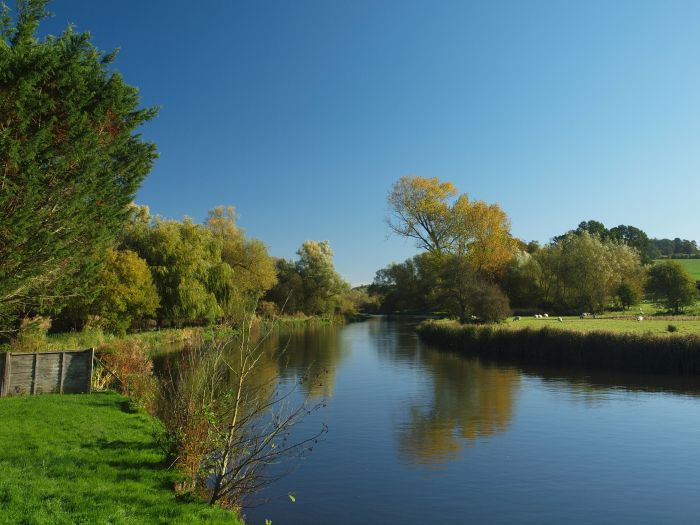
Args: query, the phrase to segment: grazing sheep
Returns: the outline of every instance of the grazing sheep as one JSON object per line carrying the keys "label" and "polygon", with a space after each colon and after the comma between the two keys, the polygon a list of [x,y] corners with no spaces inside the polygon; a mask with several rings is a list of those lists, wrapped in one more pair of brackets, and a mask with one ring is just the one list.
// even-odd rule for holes
{"label": "grazing sheep", "polygon": [[536,314],[535,313],[534,318],[539,319],[540,317],[540,315],[538,314]]}
{"label": "grazing sheep", "polygon": [[641,322],[642,320],[643,322],[644,317],[641,315],[640,315],[636,317],[636,320]]}
{"label": "grazing sheep", "polygon": [[515,316],[513,320],[514,321],[519,321],[521,320],[521,316]]}
{"label": "grazing sheep", "polygon": [[562,318],[563,317],[558,317],[558,319],[557,317],[558,321],[563,323],[564,322]]}
{"label": "grazing sheep", "polygon": [[544,313],[543,316],[544,318],[548,318],[549,317],[547,313]]}

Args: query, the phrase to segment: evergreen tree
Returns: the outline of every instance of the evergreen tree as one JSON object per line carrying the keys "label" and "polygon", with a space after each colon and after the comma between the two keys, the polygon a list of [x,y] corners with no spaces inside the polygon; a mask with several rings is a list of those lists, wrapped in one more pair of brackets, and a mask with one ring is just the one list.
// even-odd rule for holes
{"label": "evergreen tree", "polygon": [[109,69],[116,53],[102,53],[91,44],[89,34],[75,32],[70,27],[59,36],[40,40],[34,35],[45,14],[46,0],[20,0],[14,23],[7,7],[0,12],[0,283],[0,332],[7,332],[19,312],[59,307],[67,296],[79,294],[91,277],[98,274],[100,258],[94,254],[104,253],[127,218],[128,206],[156,157],[155,146],[143,140],[135,129],[156,115],[156,108],[140,109],[138,91]]}

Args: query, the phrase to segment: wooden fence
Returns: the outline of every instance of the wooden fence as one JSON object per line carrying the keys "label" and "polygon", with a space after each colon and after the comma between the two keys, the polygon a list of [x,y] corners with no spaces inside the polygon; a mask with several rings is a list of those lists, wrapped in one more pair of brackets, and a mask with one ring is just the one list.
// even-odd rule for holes
{"label": "wooden fence", "polygon": [[91,393],[94,355],[94,348],[80,351],[66,351],[23,353],[9,353],[0,354],[0,396],[49,393]]}

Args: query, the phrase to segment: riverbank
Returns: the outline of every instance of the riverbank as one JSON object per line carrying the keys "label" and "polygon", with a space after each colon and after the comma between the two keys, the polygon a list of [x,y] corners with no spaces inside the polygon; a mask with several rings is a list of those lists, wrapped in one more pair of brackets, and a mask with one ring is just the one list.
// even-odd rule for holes
{"label": "riverbank", "polygon": [[[212,325],[197,327],[171,328],[128,333],[124,335],[117,335],[105,332],[100,329],[88,329],[77,332],[57,333],[50,333],[34,330],[26,334],[21,333],[9,343],[0,345],[0,352],[35,352],[94,348],[99,351],[109,351],[119,345],[134,341],[147,350],[150,355],[155,356],[172,347],[178,347],[197,341],[205,341],[234,335],[237,329],[231,325]],[[348,320],[341,316],[329,317],[298,315],[286,315],[272,320],[261,318],[256,321],[257,328],[262,331],[276,330],[281,332],[318,326],[338,325],[357,320],[353,318]]]}
{"label": "riverbank", "polygon": [[158,422],[144,413],[132,411],[128,398],[112,393],[86,395],[49,395],[30,397],[4,398],[0,400],[0,441],[2,448],[0,459],[0,523],[37,523],[184,524],[198,523],[217,524],[242,524],[232,512],[189,498],[177,498],[174,489],[178,474],[166,466],[165,456],[156,439]]}
{"label": "riverbank", "polygon": [[558,326],[552,323],[541,323],[538,327],[525,323],[511,322],[498,325],[461,325],[455,321],[439,320],[427,320],[418,325],[417,332],[422,341],[432,345],[495,359],[519,360],[535,363],[612,370],[688,375],[700,375],[700,336],[696,333],[664,333],[620,331],[598,329],[578,330],[571,327]]}

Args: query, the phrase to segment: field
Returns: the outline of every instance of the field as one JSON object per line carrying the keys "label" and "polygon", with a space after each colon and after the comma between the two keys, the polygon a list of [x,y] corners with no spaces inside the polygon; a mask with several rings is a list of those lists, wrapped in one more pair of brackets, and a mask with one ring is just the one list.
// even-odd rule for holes
{"label": "field", "polygon": [[87,395],[51,395],[0,399],[0,442],[2,446],[0,457],[0,524],[110,524],[114,525],[141,524],[239,524],[235,514],[194,499],[178,499],[173,490],[176,474],[165,466],[165,457],[155,438],[156,422],[146,414],[131,412],[127,398],[111,393]]}
{"label": "field", "polygon": [[532,317],[522,317],[520,321],[513,321],[512,318],[501,325],[502,327],[515,329],[528,327],[533,328],[541,328],[546,327],[570,330],[581,332],[602,331],[620,333],[663,334],[668,333],[668,325],[676,326],[678,334],[700,334],[700,318],[684,317],[663,317],[659,318],[645,317],[643,321],[636,321],[633,316],[624,316],[627,318],[617,318],[609,315],[602,318],[594,319],[590,318],[582,319],[578,317],[562,317],[563,322],[559,322],[556,317],[551,317],[547,319],[536,319]]}
{"label": "field", "polygon": [[[700,281],[700,259],[673,259],[682,265],[695,281]],[[662,262],[668,260],[666,259],[653,261],[656,263]]]}

